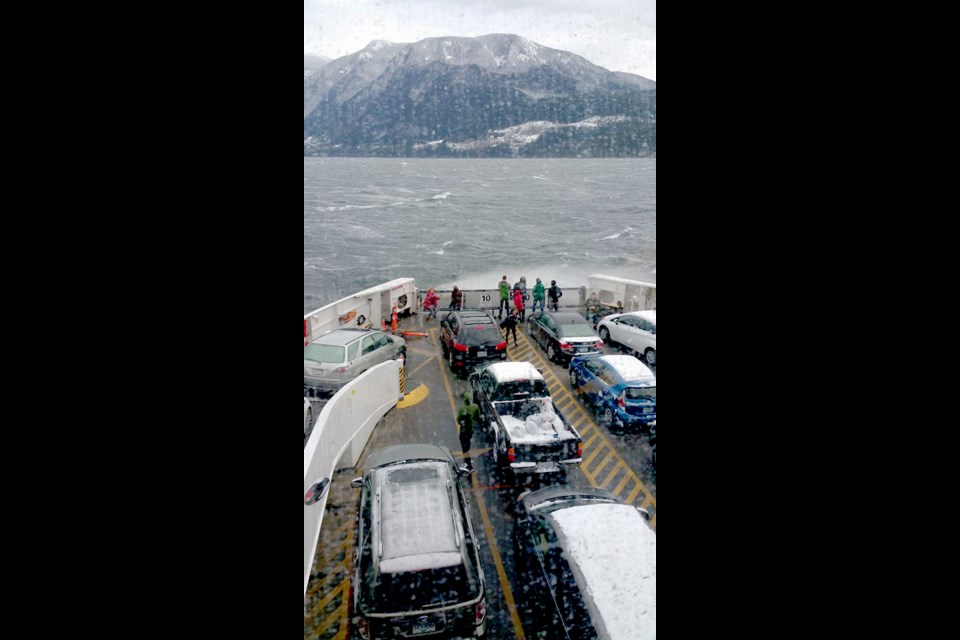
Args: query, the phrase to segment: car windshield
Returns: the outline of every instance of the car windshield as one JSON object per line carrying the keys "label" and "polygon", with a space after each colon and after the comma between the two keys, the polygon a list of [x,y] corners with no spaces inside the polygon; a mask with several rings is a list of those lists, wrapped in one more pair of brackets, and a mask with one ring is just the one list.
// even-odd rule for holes
{"label": "car windshield", "polygon": [[496,327],[491,325],[466,326],[461,333],[465,344],[469,346],[481,346],[502,341],[502,337]]}
{"label": "car windshield", "polygon": [[304,350],[304,360],[308,360],[320,363],[341,363],[345,361],[345,347],[336,345],[310,344]]}
{"label": "car windshield", "polygon": [[629,400],[639,400],[656,399],[656,387],[648,388],[636,388],[632,387],[627,389],[626,390],[626,398]]}
{"label": "car windshield", "polygon": [[596,337],[591,327],[587,324],[567,324],[565,325],[561,325],[558,329],[558,335],[562,338],[573,338]]}

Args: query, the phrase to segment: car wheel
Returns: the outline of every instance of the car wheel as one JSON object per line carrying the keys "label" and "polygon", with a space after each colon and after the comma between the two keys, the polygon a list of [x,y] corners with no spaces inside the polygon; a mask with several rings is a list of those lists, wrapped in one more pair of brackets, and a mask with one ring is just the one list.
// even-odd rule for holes
{"label": "car wheel", "polygon": [[656,350],[651,348],[646,350],[644,357],[648,365],[652,366],[656,366]]}
{"label": "car wheel", "polygon": [[548,360],[552,362],[556,362],[557,358],[557,354],[555,346],[552,343],[547,346],[547,354]]}
{"label": "car wheel", "polygon": [[575,371],[572,368],[569,373],[570,375],[571,386],[574,391],[579,390],[579,383],[577,375]]}
{"label": "car wheel", "polygon": [[600,338],[606,343],[610,343],[610,333],[606,327],[601,327],[599,334]]}
{"label": "car wheel", "polygon": [[604,409],[603,416],[603,422],[611,429],[615,428],[616,424],[616,420],[614,412],[611,408],[608,407]]}
{"label": "car wheel", "polygon": [[452,372],[456,373],[455,365],[454,364],[455,360],[454,355],[452,350],[451,350],[449,351],[448,352],[448,360],[450,368]]}

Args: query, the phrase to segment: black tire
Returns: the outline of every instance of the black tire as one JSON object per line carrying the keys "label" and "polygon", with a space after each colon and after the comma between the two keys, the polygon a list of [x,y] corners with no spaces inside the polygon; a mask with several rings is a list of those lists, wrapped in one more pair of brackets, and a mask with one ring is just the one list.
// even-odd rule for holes
{"label": "black tire", "polygon": [[575,371],[571,368],[569,372],[570,376],[571,386],[572,390],[577,391],[579,390],[579,382]]}
{"label": "black tire", "polygon": [[610,344],[610,335],[609,330],[605,327],[601,327],[600,332],[599,330],[599,335],[602,341],[606,344]]}
{"label": "black tire", "polygon": [[557,353],[556,348],[552,342],[547,345],[547,356],[549,361],[553,362],[557,362]]}
{"label": "black tire", "polygon": [[613,411],[609,406],[605,406],[602,411],[602,422],[606,425],[611,429],[616,429],[616,420],[615,415]]}
{"label": "black tire", "polygon": [[656,349],[648,348],[644,354],[644,359],[648,365],[652,366],[656,366]]}

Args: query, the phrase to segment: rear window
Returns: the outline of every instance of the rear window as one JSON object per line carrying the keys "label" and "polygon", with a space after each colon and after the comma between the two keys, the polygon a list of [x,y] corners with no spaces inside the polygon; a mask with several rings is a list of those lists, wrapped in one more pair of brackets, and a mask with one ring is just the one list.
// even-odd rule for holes
{"label": "rear window", "polygon": [[525,394],[531,397],[542,397],[548,395],[544,381],[540,380],[535,381],[523,380],[525,381],[505,382],[499,385],[496,391],[496,396],[495,400],[501,401],[514,400],[516,394]]}
{"label": "rear window", "polygon": [[304,350],[304,359],[321,363],[341,363],[345,361],[345,347],[341,346],[317,344],[310,344]]}
{"label": "rear window", "polygon": [[376,590],[376,601],[379,609],[384,611],[417,609],[445,603],[454,603],[472,599],[479,593],[479,586],[475,575],[468,575],[467,565],[461,564],[456,566],[422,571],[391,574],[381,574],[382,585]]}
{"label": "rear window", "polygon": [[637,400],[656,399],[656,387],[650,388],[630,388],[626,389],[626,398],[630,400]]}
{"label": "rear window", "polygon": [[560,326],[558,329],[558,335],[563,338],[573,338],[596,337],[591,327],[586,324],[566,324]]}
{"label": "rear window", "polygon": [[480,346],[493,343],[498,343],[502,340],[502,336],[496,327],[492,325],[470,325],[464,327],[460,335],[463,344],[470,346]]}

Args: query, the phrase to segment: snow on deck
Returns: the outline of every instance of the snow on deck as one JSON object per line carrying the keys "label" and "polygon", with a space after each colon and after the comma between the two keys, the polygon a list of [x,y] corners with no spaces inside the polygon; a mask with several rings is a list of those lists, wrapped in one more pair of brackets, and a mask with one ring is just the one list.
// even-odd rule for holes
{"label": "snow on deck", "polygon": [[656,636],[656,536],[634,507],[616,504],[594,504],[557,510],[551,514],[569,543],[566,547],[569,559],[576,564],[586,581],[587,603],[592,615],[598,615],[612,640],[654,640]]}
{"label": "snow on deck", "polygon": [[388,476],[382,486],[382,497],[380,530],[383,552],[380,564],[381,572],[388,573],[439,568],[453,566],[461,562],[451,508],[448,484],[451,480],[443,463],[424,463],[387,468],[379,472]]}

